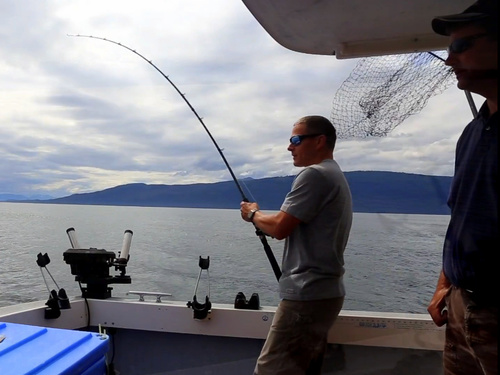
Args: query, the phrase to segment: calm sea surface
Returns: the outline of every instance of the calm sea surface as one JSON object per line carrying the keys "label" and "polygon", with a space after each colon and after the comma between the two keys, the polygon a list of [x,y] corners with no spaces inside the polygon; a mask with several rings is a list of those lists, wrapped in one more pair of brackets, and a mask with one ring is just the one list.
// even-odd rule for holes
{"label": "calm sea surface", "polygon": [[[198,263],[199,256],[210,257],[210,296],[213,303],[233,303],[236,295],[240,291],[249,297],[253,293],[259,293],[262,305],[276,305],[279,301],[276,280],[261,244],[252,227],[240,219],[238,210],[225,210],[28,204],[0,202],[0,306],[47,299],[49,294],[40,269],[36,263],[37,253],[48,254],[52,262],[47,267],[60,288],[64,288],[70,296],[80,295],[79,287],[70,272],[70,266],[63,261],[63,252],[71,247],[65,230],[73,226],[81,247],[104,249],[118,254],[122,247],[124,231],[129,229],[134,232],[127,271],[133,280],[131,285],[113,284],[113,296],[125,297],[127,292],[133,290],[172,293],[172,300],[191,301],[200,270]],[[433,293],[441,265],[441,248],[449,217],[436,215],[367,214],[357,212],[345,256],[347,297],[343,309],[350,310],[425,313],[427,304]],[[197,294],[200,300],[208,293],[208,274],[203,271]],[[281,261],[283,242],[268,239],[277,259]],[[44,271],[50,290],[56,286]]]}

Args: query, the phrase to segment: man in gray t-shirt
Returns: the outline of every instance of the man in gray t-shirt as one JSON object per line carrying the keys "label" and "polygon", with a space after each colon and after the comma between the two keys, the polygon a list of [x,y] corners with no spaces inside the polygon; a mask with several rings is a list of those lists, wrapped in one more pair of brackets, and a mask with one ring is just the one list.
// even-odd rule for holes
{"label": "man in gray t-shirt", "polygon": [[251,222],[265,233],[277,239],[286,239],[282,265],[282,275],[279,281],[281,301],[276,312],[268,337],[257,362],[254,375],[319,375],[326,346],[328,332],[342,308],[345,292],[343,281],[344,267],[344,252],[352,224],[352,202],[350,190],[344,175],[333,157],[337,133],[329,120],[320,116],[309,116],[301,119],[294,125],[289,148],[296,167],[305,167],[297,176],[279,212],[275,214],[263,214],[256,203],[241,203],[241,213],[244,220]]}

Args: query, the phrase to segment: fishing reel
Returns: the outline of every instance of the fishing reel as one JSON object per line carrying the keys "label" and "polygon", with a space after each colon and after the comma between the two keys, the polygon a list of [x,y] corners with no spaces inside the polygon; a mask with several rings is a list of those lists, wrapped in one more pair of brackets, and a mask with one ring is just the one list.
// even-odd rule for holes
{"label": "fishing reel", "polygon": [[[83,250],[77,241],[74,228],[68,228],[67,232],[72,248],[64,252],[63,257],[65,262],[70,265],[72,275],[75,275],[75,280],[79,282],[83,298],[106,299],[111,297],[111,288],[108,284],[131,284],[131,280],[130,276],[126,275],[126,268],[129,258],[129,252],[133,233],[130,229],[125,231],[122,249],[117,259],[115,253],[101,249],[91,248]],[[109,270],[113,267],[121,273],[112,277]],[[87,284],[83,287],[81,284]]]}
{"label": "fishing reel", "polygon": [[246,297],[243,292],[238,292],[236,297],[235,299],[234,308],[237,309],[255,310],[259,310],[260,308],[260,298],[258,294],[259,293],[253,293],[248,301]]}

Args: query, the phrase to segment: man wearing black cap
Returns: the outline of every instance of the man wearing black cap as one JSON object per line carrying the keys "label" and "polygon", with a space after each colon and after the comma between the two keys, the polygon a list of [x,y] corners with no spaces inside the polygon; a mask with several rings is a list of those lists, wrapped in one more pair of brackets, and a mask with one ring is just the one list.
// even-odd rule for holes
{"label": "man wearing black cap", "polygon": [[477,116],[464,130],[457,144],[454,176],[448,202],[451,209],[451,219],[446,235],[443,253],[443,268],[433,297],[427,309],[437,326],[446,325],[446,342],[444,350],[444,375],[492,375],[498,373],[498,287],[498,263],[496,253],[500,247],[498,232],[498,124],[498,0],[479,0],[460,14],[438,17],[431,22],[435,33],[450,36],[449,55],[445,63],[455,71],[459,89],[470,91],[486,98]]}

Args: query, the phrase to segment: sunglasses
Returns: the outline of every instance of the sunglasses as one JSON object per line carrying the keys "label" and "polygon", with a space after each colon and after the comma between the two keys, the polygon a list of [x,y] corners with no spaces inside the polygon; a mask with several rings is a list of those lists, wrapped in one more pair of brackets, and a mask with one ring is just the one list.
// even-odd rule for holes
{"label": "sunglasses", "polygon": [[290,138],[290,143],[295,146],[297,146],[301,144],[304,139],[315,137],[322,135],[323,134],[307,134],[305,135],[295,135]]}
{"label": "sunglasses", "polygon": [[455,40],[449,45],[448,49],[448,53],[454,53],[459,54],[464,52],[471,48],[474,44],[474,40],[484,37],[488,35],[487,33],[481,33],[483,34],[479,34],[461,38]]}

